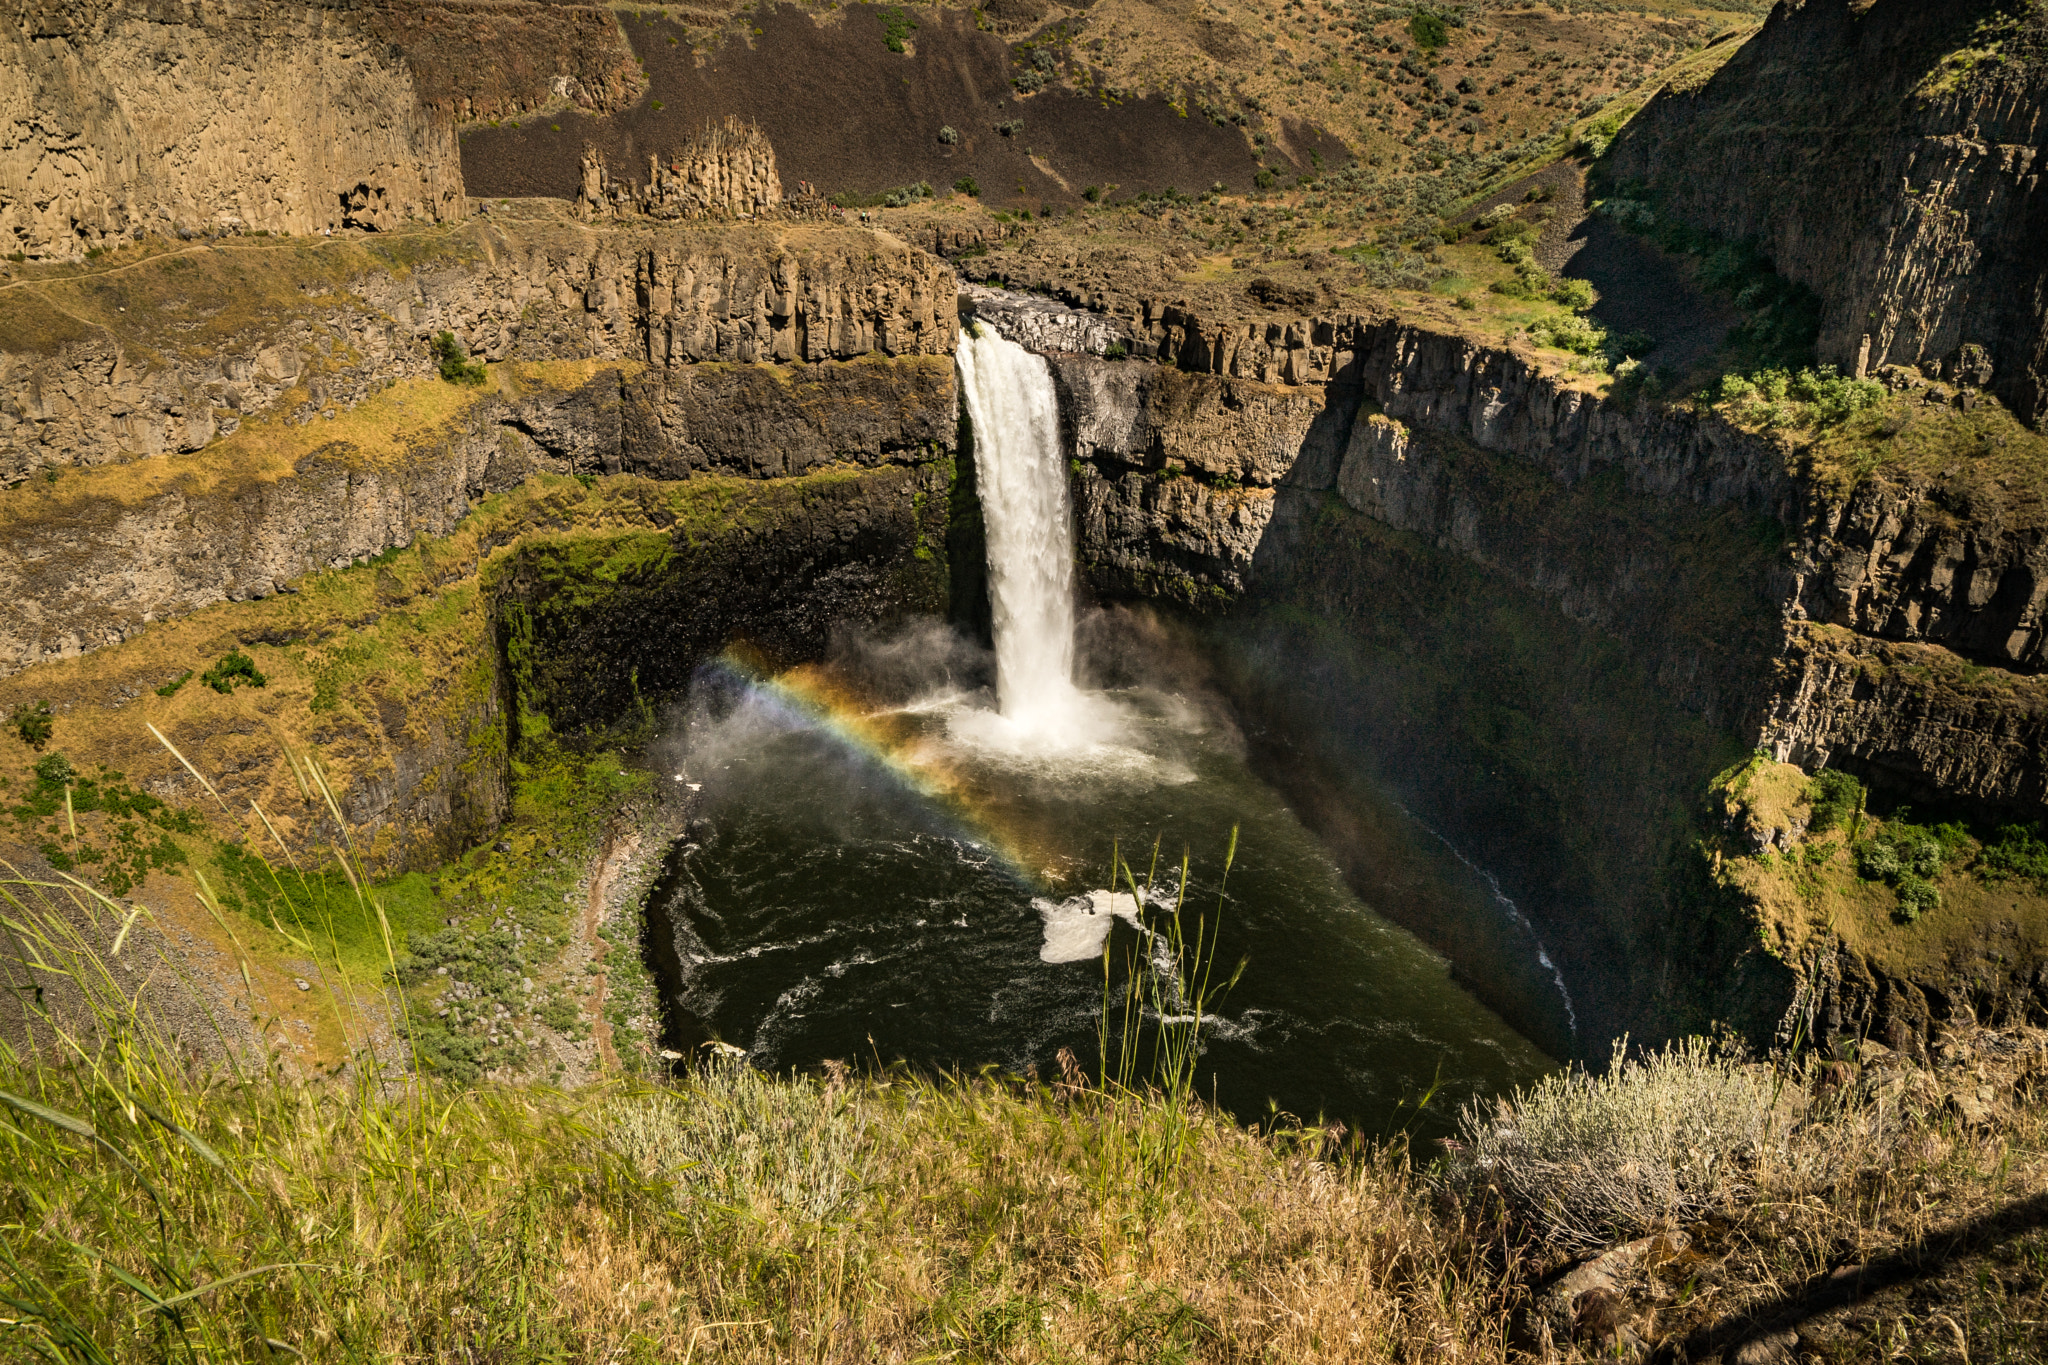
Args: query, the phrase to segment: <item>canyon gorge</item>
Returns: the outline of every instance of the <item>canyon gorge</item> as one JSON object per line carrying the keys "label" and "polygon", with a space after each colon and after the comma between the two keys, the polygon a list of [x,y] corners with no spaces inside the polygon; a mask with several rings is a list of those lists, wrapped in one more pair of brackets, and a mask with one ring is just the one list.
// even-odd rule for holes
{"label": "canyon gorge", "polygon": [[[1821,301],[1817,356],[1891,390],[1851,436],[1755,421],[1715,403],[1627,396],[1526,331],[1489,332],[1427,289],[1352,292],[1203,276],[1143,242],[1158,206],[1125,207],[1127,270],[1091,263],[1036,224],[967,198],[849,209],[793,183],[760,133],[724,126],[651,159],[586,157],[580,191],[557,198],[470,195],[493,143],[462,138],[518,116],[605,118],[646,98],[644,64],[608,9],[545,4],[151,9],[107,3],[24,10],[11,32],[0,358],[0,710],[49,703],[58,748],[178,803],[283,809],[303,784],[291,752],[318,752],[379,875],[424,873],[497,843],[534,745],[636,754],[703,666],[741,642],[768,671],[822,661],[846,631],[929,617],[987,630],[983,524],[955,353],[975,324],[1046,358],[1074,514],[1074,571],[1087,606],[1144,610],[1230,708],[1252,758],[1344,868],[1359,809],[1394,801],[1487,871],[1553,954],[1588,1038],[1665,1038],[1723,1023],[1762,1044],[1790,1026],[1920,1048],[1945,1019],[2034,1019],[2048,1009],[2048,919],[2032,894],[1964,891],[1914,925],[1872,890],[1854,923],[1826,918],[1778,875],[1808,846],[1801,811],[1744,794],[1786,768],[1851,772],[1873,795],[1993,829],[2042,819],[2048,530],[2037,458],[2044,315],[2035,150],[2042,100],[2037,17],[2015,20],[1999,60],[1952,72],[1941,35],[1983,17],[1959,1],[1906,38],[1900,3],[1783,5],[1696,81],[1662,90],[1577,174],[1725,240],[1752,239]],[[1741,139],[1745,107],[1794,65],[1856,62],[1857,43],[1890,56],[1857,68],[1856,98],[1903,115],[1829,154],[1863,198],[1845,197]],[[269,684],[233,693],[179,681],[229,652],[248,651]],[[1542,166],[1508,177],[1444,218],[1532,202]],[[150,69],[193,69],[200,41],[240,54],[176,93]],[[335,838],[335,818],[315,808],[278,820],[285,841]],[[1460,942],[1383,907],[1456,964]],[[161,875],[138,891],[168,913],[184,894]]]}

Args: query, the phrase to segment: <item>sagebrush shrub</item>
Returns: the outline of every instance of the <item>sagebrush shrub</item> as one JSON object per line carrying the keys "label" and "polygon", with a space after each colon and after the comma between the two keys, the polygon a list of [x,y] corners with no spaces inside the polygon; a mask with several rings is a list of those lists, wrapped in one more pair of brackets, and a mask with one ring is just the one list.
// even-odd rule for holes
{"label": "sagebrush shrub", "polygon": [[1561,1244],[1591,1248],[1696,1218],[1745,1194],[1744,1158],[1765,1140],[1774,1097],[1771,1076],[1693,1037],[1637,1059],[1626,1057],[1626,1038],[1617,1042],[1610,1068],[1599,1076],[1576,1068],[1552,1074],[1492,1107],[1474,1102],[1460,1116],[1462,1147],[1451,1178],[1497,1191],[1517,1218]]}

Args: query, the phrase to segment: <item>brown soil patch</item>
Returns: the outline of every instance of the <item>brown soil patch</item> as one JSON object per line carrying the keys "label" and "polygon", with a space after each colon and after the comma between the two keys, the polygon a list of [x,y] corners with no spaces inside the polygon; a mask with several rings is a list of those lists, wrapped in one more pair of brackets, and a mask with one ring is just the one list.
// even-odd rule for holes
{"label": "brown soil patch", "polygon": [[[774,143],[785,189],[807,180],[826,193],[870,194],[922,180],[941,191],[970,176],[990,203],[1074,202],[1086,186],[1114,184],[1124,193],[1172,188],[1192,193],[1219,183],[1248,190],[1260,165],[1242,129],[1178,111],[1162,96],[1117,99],[1059,86],[1021,97],[1008,83],[1019,66],[1001,37],[975,28],[970,12],[917,9],[907,54],[888,50],[881,6],[855,5],[824,25],[792,5],[761,10],[745,38],[729,39],[698,62],[683,29],[667,21],[626,23],[649,77],[649,92],[638,104],[610,118],[571,113],[510,127],[472,129],[463,136],[463,170],[472,194],[485,197],[575,194],[580,153],[586,142],[603,150],[616,172],[643,169],[647,157],[676,149],[712,119],[730,114],[756,122]],[[1330,166],[1349,159],[1334,137],[1290,119],[1282,136],[1304,166],[1312,149]],[[960,134],[958,144],[941,143],[938,133],[949,125]],[[1015,119],[1022,128],[1006,137],[996,127]],[[1047,163],[1051,176],[1032,164],[1033,153]]]}

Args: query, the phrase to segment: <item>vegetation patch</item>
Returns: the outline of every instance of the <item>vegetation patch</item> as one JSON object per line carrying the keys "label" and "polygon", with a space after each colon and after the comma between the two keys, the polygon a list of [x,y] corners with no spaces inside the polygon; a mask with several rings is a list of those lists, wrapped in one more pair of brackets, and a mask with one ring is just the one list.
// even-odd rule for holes
{"label": "vegetation patch", "polygon": [[480,387],[487,381],[487,374],[483,364],[469,361],[464,349],[451,332],[443,330],[434,337],[432,347],[438,366],[439,375],[446,382]]}
{"label": "vegetation patch", "polygon": [[[1901,979],[1933,979],[1961,962],[1978,962],[1987,929],[2023,943],[2048,943],[2048,845],[2039,826],[1982,820],[1965,813],[1924,816],[1906,804],[1869,792],[1853,775],[1826,769],[1809,777],[1796,766],[1758,757],[1717,777],[1711,792],[1723,824],[1702,843],[1721,883],[1743,893],[1765,941],[1787,960],[1798,960],[1816,945],[1839,941],[1877,968]],[[1984,960],[1982,970],[1996,972],[1995,961]]]}
{"label": "vegetation patch", "polygon": [[129,784],[121,772],[101,768],[92,776],[80,773],[63,753],[52,753],[36,761],[23,784],[0,776],[0,801],[17,840],[34,848],[54,870],[91,879],[113,896],[127,895],[153,870],[174,871],[187,862],[187,850],[177,837],[201,834],[203,826],[191,809],[174,806]]}
{"label": "vegetation patch", "polygon": [[[268,681],[250,656],[239,651],[230,651],[199,676],[200,680],[217,693],[224,695],[231,694],[237,686],[265,687]],[[175,695],[175,686],[170,693],[161,695]]]}
{"label": "vegetation patch", "polygon": [[32,702],[15,703],[9,714],[9,724],[21,742],[38,751],[42,750],[51,738],[54,727],[54,720],[49,701],[42,699]]}

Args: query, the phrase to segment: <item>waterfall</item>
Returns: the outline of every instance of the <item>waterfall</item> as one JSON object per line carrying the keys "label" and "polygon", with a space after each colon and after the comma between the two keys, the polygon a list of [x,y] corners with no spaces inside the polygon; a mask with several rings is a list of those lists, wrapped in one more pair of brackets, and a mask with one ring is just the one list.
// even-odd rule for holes
{"label": "waterfall", "polygon": [[976,322],[961,331],[957,354],[962,390],[972,422],[975,465],[985,529],[996,660],[998,707],[1015,740],[1032,747],[1064,747],[1080,740],[1085,703],[1074,683],[1073,535],[1065,466],[1061,457],[1056,400],[1047,361]]}

